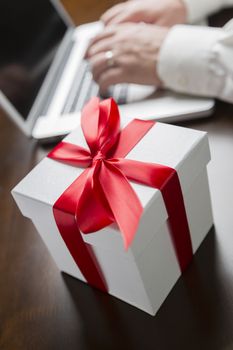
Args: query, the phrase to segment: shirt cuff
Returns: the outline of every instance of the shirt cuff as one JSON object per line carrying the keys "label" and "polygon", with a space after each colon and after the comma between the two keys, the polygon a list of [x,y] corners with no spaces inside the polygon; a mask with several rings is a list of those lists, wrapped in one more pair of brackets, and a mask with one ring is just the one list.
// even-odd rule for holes
{"label": "shirt cuff", "polygon": [[182,0],[184,3],[186,7],[187,11],[187,22],[190,23],[195,23],[213,13],[217,11],[222,7],[224,6],[224,1],[220,0]]}
{"label": "shirt cuff", "polygon": [[[217,93],[220,84],[218,74],[215,74],[215,59],[216,52],[212,50],[218,40],[224,36],[223,30],[218,28],[202,27],[187,25],[175,25],[169,32],[160,50],[159,58],[157,66],[157,72],[165,87],[179,92],[198,95],[207,96],[210,94],[210,86],[214,87]],[[211,92],[215,95],[214,91]]]}

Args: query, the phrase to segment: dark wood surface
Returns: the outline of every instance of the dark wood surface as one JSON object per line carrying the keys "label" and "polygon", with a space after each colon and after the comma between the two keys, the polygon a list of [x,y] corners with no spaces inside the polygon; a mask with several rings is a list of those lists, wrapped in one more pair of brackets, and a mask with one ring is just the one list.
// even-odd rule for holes
{"label": "dark wood surface", "polygon": [[[4,113],[0,113],[0,350],[29,349],[78,349],[82,350],[113,349],[154,349],[233,350],[233,107],[227,104],[218,102],[213,117],[181,124],[188,127],[208,131],[212,157],[209,167],[209,176],[215,225],[199,249],[190,267],[177,283],[155,317],[149,315],[112,297],[93,289],[81,282],[59,272],[48,252],[30,221],[22,217],[9,192],[19,180],[46,154],[47,150],[22,134]],[[111,1],[76,1],[79,6],[79,13],[75,12],[75,1],[66,0],[67,8],[75,14],[77,22],[95,19]],[[92,3],[96,4],[89,12]]]}

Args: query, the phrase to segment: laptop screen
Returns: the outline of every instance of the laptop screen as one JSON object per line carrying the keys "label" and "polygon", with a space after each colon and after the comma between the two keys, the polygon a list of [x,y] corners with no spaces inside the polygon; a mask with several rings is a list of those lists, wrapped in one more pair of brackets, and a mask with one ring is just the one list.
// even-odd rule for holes
{"label": "laptop screen", "polygon": [[67,29],[67,25],[63,21],[54,7],[49,0],[31,1],[33,0],[21,0],[19,1],[0,1],[0,42],[1,46],[0,63],[0,88],[3,93],[10,101],[21,115],[26,118],[34,102],[61,41]]}

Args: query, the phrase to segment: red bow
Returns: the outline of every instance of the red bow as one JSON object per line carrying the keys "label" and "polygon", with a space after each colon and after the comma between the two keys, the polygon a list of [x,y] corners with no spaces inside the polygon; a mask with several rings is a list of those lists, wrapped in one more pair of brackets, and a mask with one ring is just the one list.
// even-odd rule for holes
{"label": "red bow", "polygon": [[[60,197],[54,205],[54,215],[60,232],[73,257],[89,283],[103,289],[98,282],[94,281],[93,274],[94,269],[98,270],[97,263],[90,255],[90,247],[88,252],[84,253],[87,248],[81,237],[80,230],[84,233],[89,233],[97,231],[114,222],[117,224],[123,237],[125,248],[129,247],[135,235],[143,211],[142,206],[136,194],[132,188],[128,180],[133,181],[159,189],[162,193],[169,217],[172,237],[181,269],[185,269],[192,257],[192,249],[189,229],[179,180],[175,170],[166,166],[130,160],[124,158],[156,123],[149,121],[133,120],[120,132],[120,119],[118,107],[112,98],[101,102],[97,98],[93,98],[82,111],[81,125],[84,136],[89,147],[89,151],[82,147],[64,142],[57,145],[50,153],[48,157],[71,165],[86,168],[83,172]],[[92,276],[88,273],[82,271],[88,269],[85,265],[89,266]],[[79,239],[79,249],[75,246]],[[80,258],[82,254],[86,256]]]}

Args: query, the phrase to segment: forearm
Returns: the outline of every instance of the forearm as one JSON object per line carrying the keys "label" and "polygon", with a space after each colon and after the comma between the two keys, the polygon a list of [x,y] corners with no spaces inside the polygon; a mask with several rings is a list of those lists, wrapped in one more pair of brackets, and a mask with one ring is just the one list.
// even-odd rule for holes
{"label": "forearm", "polygon": [[179,92],[197,95],[215,97],[231,102],[233,102],[233,30],[226,31],[223,29],[179,25],[172,28],[166,38],[160,51],[159,61],[157,69],[160,79],[166,87]]}

